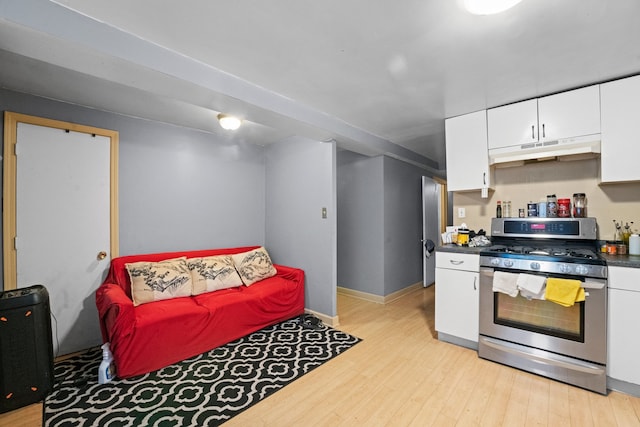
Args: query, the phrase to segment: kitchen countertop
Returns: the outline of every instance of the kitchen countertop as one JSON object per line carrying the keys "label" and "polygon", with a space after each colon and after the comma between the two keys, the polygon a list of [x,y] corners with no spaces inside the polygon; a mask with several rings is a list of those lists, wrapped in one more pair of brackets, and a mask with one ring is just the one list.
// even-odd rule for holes
{"label": "kitchen countertop", "polygon": [[615,255],[601,254],[606,261],[608,266],[616,266],[632,268],[640,268],[640,255]]}
{"label": "kitchen countertop", "polygon": [[[615,266],[631,268],[640,268],[640,255],[615,255],[601,254],[606,261],[608,266]],[[453,244],[445,244],[437,247],[435,252],[450,252],[457,253],[478,254],[487,247],[474,247],[460,246]]]}
{"label": "kitchen countertop", "polygon": [[458,253],[477,254],[484,249],[488,247],[477,247],[459,246],[455,244],[444,244],[437,247],[436,250],[438,252],[449,252]]}

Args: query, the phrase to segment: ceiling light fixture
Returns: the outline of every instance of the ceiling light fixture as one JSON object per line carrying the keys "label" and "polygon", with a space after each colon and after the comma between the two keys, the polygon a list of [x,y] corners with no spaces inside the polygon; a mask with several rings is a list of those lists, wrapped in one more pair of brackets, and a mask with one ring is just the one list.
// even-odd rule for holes
{"label": "ceiling light fixture", "polygon": [[240,126],[242,122],[239,118],[230,115],[222,114],[222,113],[217,115],[217,118],[221,127],[226,130],[237,130]]}
{"label": "ceiling light fixture", "polygon": [[504,11],[518,4],[522,0],[464,0],[464,6],[470,13],[478,15],[487,15],[496,14]]}

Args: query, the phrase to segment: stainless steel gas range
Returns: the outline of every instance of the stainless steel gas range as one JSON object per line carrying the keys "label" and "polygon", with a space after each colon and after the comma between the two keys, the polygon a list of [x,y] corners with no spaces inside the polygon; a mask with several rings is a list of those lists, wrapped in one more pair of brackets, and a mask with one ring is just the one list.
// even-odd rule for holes
{"label": "stainless steel gas range", "polygon": [[[594,218],[497,218],[492,220],[491,232],[493,245],[480,252],[480,272],[479,291],[480,307],[478,356],[600,393],[606,394],[606,371],[607,267],[599,252],[597,241],[597,225]],[[582,298],[576,297],[575,301],[552,302],[545,297],[546,285],[573,287]]]}

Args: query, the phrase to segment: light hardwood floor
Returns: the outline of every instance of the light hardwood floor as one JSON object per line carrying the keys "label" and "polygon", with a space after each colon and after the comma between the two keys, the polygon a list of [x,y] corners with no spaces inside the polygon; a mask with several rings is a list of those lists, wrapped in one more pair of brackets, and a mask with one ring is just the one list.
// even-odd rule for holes
{"label": "light hardwood floor", "polygon": [[[618,426],[623,427],[640,426],[640,399],[616,392],[603,396],[478,358],[475,351],[438,341],[434,329],[434,287],[418,290],[386,305],[378,304],[343,295],[338,295],[338,312],[341,324],[338,328],[361,338],[362,342],[227,422],[224,426],[510,426]],[[39,419],[39,404],[6,415],[25,414],[10,424],[0,416],[0,426],[37,426],[32,419]],[[38,414],[28,422],[28,411]]]}
{"label": "light hardwood floor", "polygon": [[478,358],[476,352],[436,340],[434,325],[434,287],[410,293],[392,303],[381,305],[342,295],[338,296],[339,329],[362,338],[362,342],[229,421],[225,426],[504,426],[640,426],[640,399],[616,392],[604,396]]}

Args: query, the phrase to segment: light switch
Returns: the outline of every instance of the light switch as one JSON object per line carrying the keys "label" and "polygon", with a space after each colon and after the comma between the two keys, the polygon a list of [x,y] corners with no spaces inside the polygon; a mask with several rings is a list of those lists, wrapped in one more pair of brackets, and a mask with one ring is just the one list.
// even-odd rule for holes
{"label": "light switch", "polygon": [[465,208],[458,208],[458,218],[465,218],[466,214],[466,212]]}
{"label": "light switch", "polygon": [[323,207],[321,211],[322,213],[322,219],[327,219],[327,208],[325,207]]}

